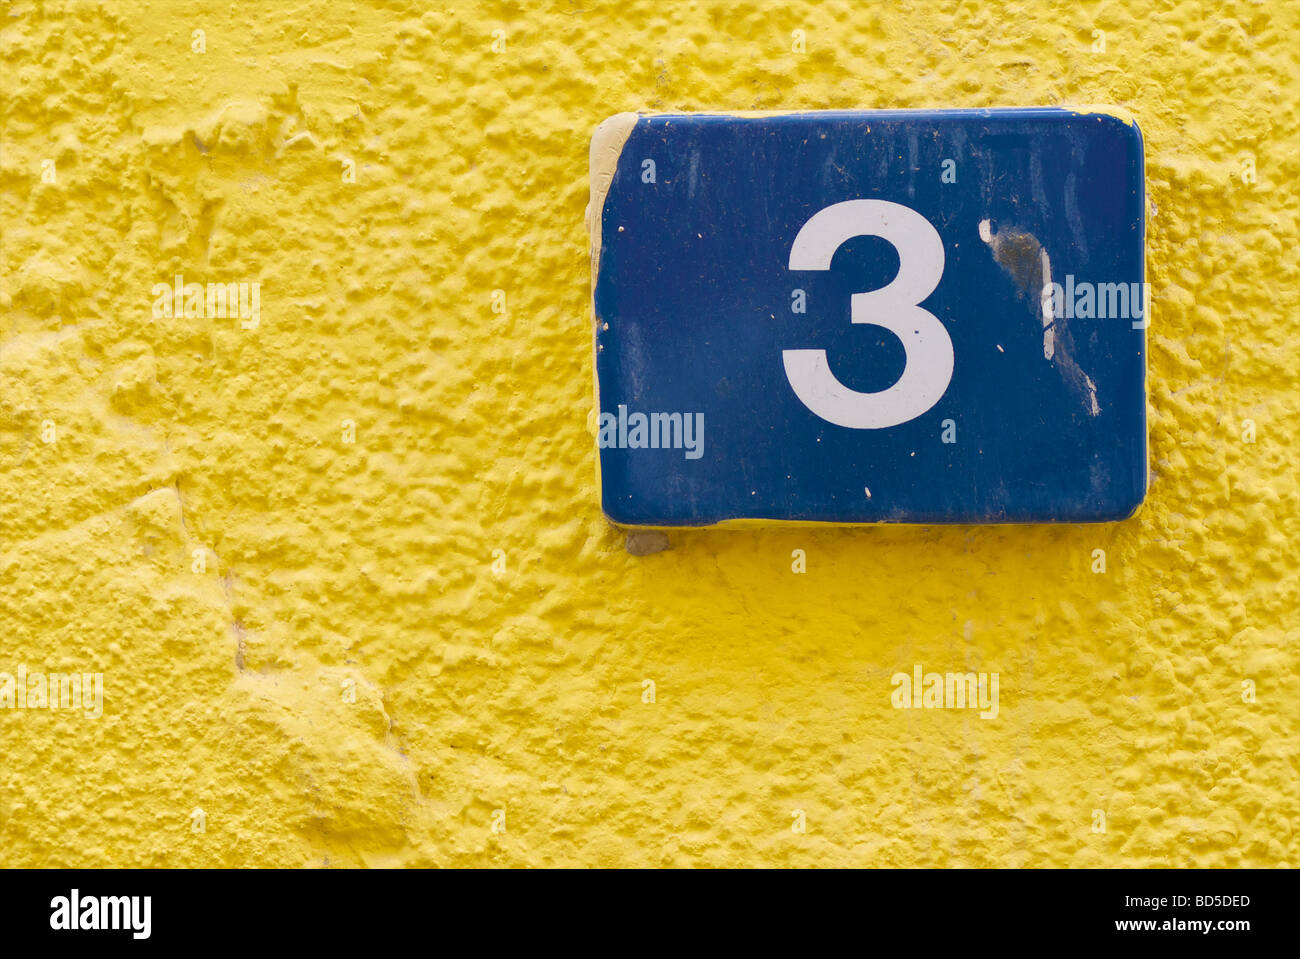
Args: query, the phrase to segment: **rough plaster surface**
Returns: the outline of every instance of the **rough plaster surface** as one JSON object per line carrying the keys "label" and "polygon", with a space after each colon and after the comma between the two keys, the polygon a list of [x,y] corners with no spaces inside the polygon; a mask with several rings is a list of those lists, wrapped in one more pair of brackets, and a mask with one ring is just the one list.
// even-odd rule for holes
{"label": "rough plaster surface", "polygon": [[[411,4],[11,3],[1,12],[0,193],[0,669],[103,671],[104,715],[0,708],[0,844],[4,865],[1277,865],[1296,861],[1298,824],[1297,339],[1300,335],[1300,8],[1294,2],[734,3]],[[673,532],[670,550],[635,558],[601,517],[594,480],[587,204],[588,139],[598,120],[620,111],[1091,104],[1130,108],[1146,134],[1155,317],[1149,340],[1152,491],[1135,520],[1107,526]],[[891,708],[890,676],[915,665],[1000,672],[1000,714]],[[187,281],[260,282],[260,321],[154,316],[152,287],[181,273]]]}

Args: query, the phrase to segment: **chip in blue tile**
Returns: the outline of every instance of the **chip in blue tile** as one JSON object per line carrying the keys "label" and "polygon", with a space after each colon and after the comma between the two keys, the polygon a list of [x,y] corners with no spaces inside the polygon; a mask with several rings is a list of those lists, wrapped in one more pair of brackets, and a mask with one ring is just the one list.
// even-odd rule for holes
{"label": "chip in blue tile", "polygon": [[592,144],[592,231],[600,483],[603,509],[614,522],[635,526],[695,526],[737,521],[964,523],[1107,521],[1130,516],[1145,495],[1147,480],[1143,150],[1136,124],[1109,113],[1037,108],[999,110],[812,112],[753,117],[696,114],[613,117],[599,128]]}

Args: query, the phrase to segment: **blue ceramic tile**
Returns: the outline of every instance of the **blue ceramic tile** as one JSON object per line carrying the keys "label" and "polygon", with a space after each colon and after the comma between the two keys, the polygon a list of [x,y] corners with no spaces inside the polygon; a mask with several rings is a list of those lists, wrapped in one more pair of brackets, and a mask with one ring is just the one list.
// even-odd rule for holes
{"label": "blue ceramic tile", "polygon": [[602,503],[611,520],[633,526],[703,525],[736,519],[830,522],[994,523],[1117,520],[1133,513],[1146,489],[1143,141],[1136,126],[1107,114],[1025,110],[820,112],[753,118],[715,115],[639,116],[621,151],[603,208],[595,292]]}

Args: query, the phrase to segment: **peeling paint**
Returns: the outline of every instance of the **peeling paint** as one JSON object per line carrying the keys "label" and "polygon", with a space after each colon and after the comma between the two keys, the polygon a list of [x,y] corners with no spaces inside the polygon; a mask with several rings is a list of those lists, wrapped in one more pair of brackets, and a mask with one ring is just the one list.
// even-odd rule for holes
{"label": "peeling paint", "polygon": [[1015,283],[1022,297],[1027,299],[1036,319],[1041,322],[1044,358],[1060,370],[1063,378],[1076,390],[1089,415],[1097,416],[1101,411],[1095,384],[1091,377],[1079,367],[1073,356],[1073,341],[1068,325],[1052,313],[1048,292],[1052,283],[1050,255],[1032,234],[1009,226],[1002,226],[994,233],[990,219],[984,219],[978,225],[979,238],[988,245],[996,261]]}

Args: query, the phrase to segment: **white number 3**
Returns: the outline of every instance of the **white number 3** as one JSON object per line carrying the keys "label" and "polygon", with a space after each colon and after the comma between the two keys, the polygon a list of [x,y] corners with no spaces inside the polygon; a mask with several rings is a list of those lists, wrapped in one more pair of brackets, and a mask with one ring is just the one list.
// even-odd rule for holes
{"label": "white number 3", "polygon": [[903,205],[882,200],[864,199],[836,203],[819,211],[802,226],[792,245],[789,260],[790,270],[829,270],[834,254],[845,241],[860,236],[877,236],[894,245],[901,265],[893,281],[881,289],[851,295],[851,323],[881,326],[898,336],[905,350],[905,367],[898,381],[883,391],[868,393],[855,391],[842,384],[830,370],[825,350],[801,349],[783,351],[784,368],[791,386],[800,401],[817,416],[839,426],[857,429],[880,429],[896,426],[921,416],[939,401],[951,381],[954,364],[952,340],[939,319],[917,304],[932,293],[941,279],[945,260],[943,242],[933,225],[923,215]]}

